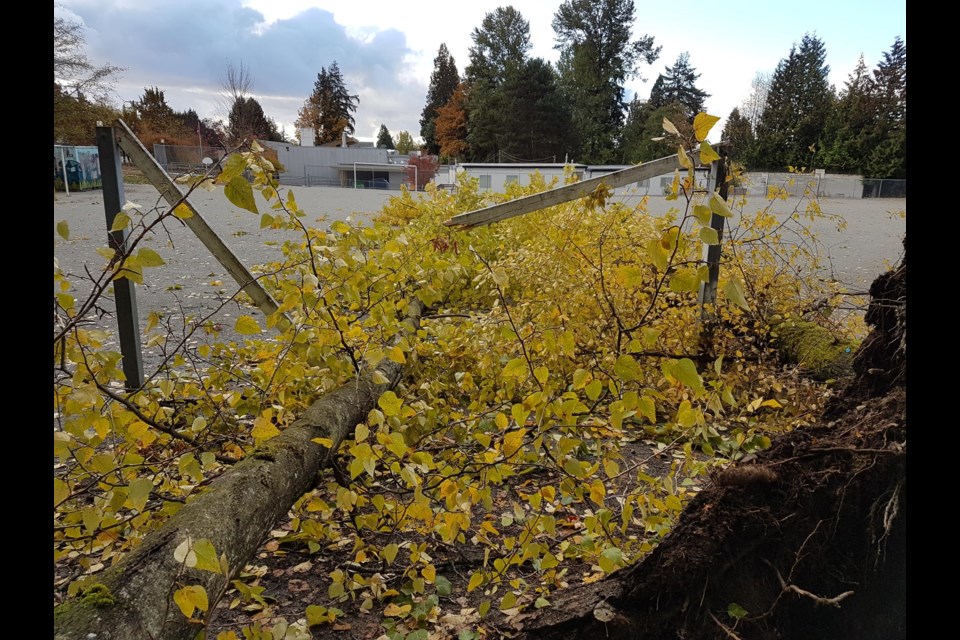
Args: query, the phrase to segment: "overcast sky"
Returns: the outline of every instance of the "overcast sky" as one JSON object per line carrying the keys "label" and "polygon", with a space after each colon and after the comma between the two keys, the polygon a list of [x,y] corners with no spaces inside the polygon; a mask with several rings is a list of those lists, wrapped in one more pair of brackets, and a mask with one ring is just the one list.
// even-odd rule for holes
{"label": "overcast sky", "polygon": [[[532,55],[555,62],[558,56],[551,22],[562,0],[473,1],[379,0],[61,0],[54,5],[55,14],[80,21],[86,26],[87,52],[92,61],[126,67],[116,88],[116,102],[136,100],[147,86],[159,86],[174,110],[194,109],[203,117],[223,117],[218,94],[227,63],[242,64],[252,70],[254,93],[266,112],[292,135],[297,112],[312,89],[318,71],[337,60],[350,93],[359,94],[355,135],[372,140],[383,123],[394,136],[405,129],[416,138],[434,59],[441,43],[446,43],[462,75],[467,62],[472,30],[496,7],[513,5],[531,25]],[[902,0],[818,0],[779,4],[756,0],[727,0],[711,4],[637,1],[633,36],[652,35],[663,50],[655,64],[640,66],[641,77],[627,82],[628,100],[635,92],[646,99],[654,80],[686,50],[691,64],[701,76],[696,84],[712,96],[706,100],[707,112],[724,118],[749,95],[751,82],[758,71],[770,72],[809,31],[825,42],[831,81],[840,89],[862,53],[872,70],[899,35],[906,42],[906,3]],[[719,139],[720,123],[710,139]]]}

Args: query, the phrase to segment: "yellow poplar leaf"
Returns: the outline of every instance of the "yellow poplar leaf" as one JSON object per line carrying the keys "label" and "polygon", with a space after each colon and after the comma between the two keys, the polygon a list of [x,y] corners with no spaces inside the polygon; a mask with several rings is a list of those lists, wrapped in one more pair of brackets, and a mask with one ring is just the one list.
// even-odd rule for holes
{"label": "yellow poplar leaf", "polygon": [[174,207],[173,214],[174,216],[180,219],[186,219],[191,218],[194,214],[193,210],[188,206],[182,203]]}
{"label": "yellow poplar leaf", "polygon": [[391,380],[378,370],[374,370],[371,376],[372,381],[376,384],[388,384]]}
{"label": "yellow poplar leaf", "polygon": [[421,574],[426,581],[431,584],[435,582],[436,576],[436,568],[432,565],[427,565],[421,570]]}
{"label": "yellow poplar leaf", "polygon": [[603,389],[603,383],[599,380],[595,379],[585,386],[585,391],[588,397],[592,401],[596,401]]}
{"label": "yellow poplar leaf", "polygon": [[477,571],[472,574],[467,586],[467,591],[471,592],[478,587],[483,583],[483,576],[481,572]]}
{"label": "yellow poplar leaf", "polygon": [[517,599],[516,594],[512,592],[507,592],[502,599],[498,609],[503,610],[509,609],[515,606]]}
{"label": "yellow poplar leaf", "polygon": [[782,406],[777,400],[773,399],[763,401],[760,405],[762,407],[770,407],[776,409],[782,408]]}
{"label": "yellow poplar leaf", "polygon": [[665,271],[668,265],[669,257],[662,247],[659,239],[654,238],[649,240],[646,246],[647,254],[656,268],[661,271]]}
{"label": "yellow poplar leaf", "polygon": [[745,297],[743,286],[740,282],[735,279],[728,279],[724,286],[724,293],[733,303],[747,311],[750,311],[750,307]]}
{"label": "yellow poplar leaf", "polygon": [[162,257],[155,251],[146,247],[142,247],[137,253],[137,259],[141,266],[146,267],[157,267],[166,264]]}
{"label": "yellow poplar leaf", "polygon": [[709,201],[709,206],[712,212],[722,217],[728,218],[733,216],[733,212],[729,208],[726,202],[720,196],[717,192],[712,192]]}
{"label": "yellow poplar leaf", "polygon": [[704,392],[703,384],[694,362],[688,358],[684,358],[675,363],[672,374],[675,378],[688,387],[698,392]]}
{"label": "yellow poplar leaf", "polygon": [[65,221],[59,221],[56,226],[57,233],[65,240],[69,240],[69,224]]}
{"label": "yellow poplar leaf", "polygon": [[618,357],[614,367],[614,373],[625,381],[632,381],[641,379],[643,374],[642,369],[635,359],[629,355],[624,354]]}
{"label": "yellow poplar leaf", "polygon": [[506,429],[509,423],[508,418],[502,412],[498,412],[495,418],[495,423],[499,429],[504,430]]}
{"label": "yellow poplar leaf", "polygon": [[129,216],[125,213],[119,212],[114,219],[110,230],[111,232],[120,231],[126,228],[130,224],[131,220]]}
{"label": "yellow poplar leaf", "polygon": [[589,371],[582,369],[576,369],[573,375],[573,389],[579,389],[583,388],[592,377]]}
{"label": "yellow poplar leaf", "polygon": [[589,497],[595,504],[601,507],[604,506],[604,500],[606,493],[604,483],[597,478],[590,486]]}
{"label": "yellow poplar leaf", "polygon": [[359,442],[365,441],[369,434],[369,428],[365,423],[361,423],[356,426],[354,433],[354,441]]}
{"label": "yellow poplar leaf", "polygon": [[699,285],[699,281],[696,270],[687,268],[677,270],[671,278],[668,286],[672,291],[680,293],[697,291]]}
{"label": "yellow poplar leaf", "polygon": [[387,391],[382,394],[378,400],[378,405],[383,411],[386,416],[395,416],[399,415],[402,402],[393,391]]}
{"label": "yellow poplar leaf", "polygon": [[388,351],[387,356],[391,361],[402,364],[406,362],[405,354],[399,346],[394,346]]}
{"label": "yellow poplar leaf", "polygon": [[693,126],[695,136],[698,141],[702,142],[706,139],[707,135],[714,125],[718,122],[720,118],[715,116],[709,115],[703,112],[700,112],[695,116]]}
{"label": "yellow poplar leaf", "polygon": [[521,429],[509,433],[504,436],[502,448],[504,454],[506,458],[510,458],[523,445],[523,439],[527,432],[527,429]]}
{"label": "yellow poplar leaf", "polygon": [[680,135],[679,131],[673,123],[668,119],[664,116],[662,126],[664,131],[670,134],[676,135]]}
{"label": "yellow poplar leaf", "polygon": [[58,505],[69,497],[70,493],[69,484],[58,478],[54,478],[54,506]]}
{"label": "yellow poplar leaf", "polygon": [[147,478],[137,478],[131,482],[128,488],[128,498],[133,509],[139,512],[143,512],[150,493],[153,488],[153,484],[151,480]]}
{"label": "yellow poplar leaf", "polygon": [[116,253],[114,249],[106,247],[98,247],[94,250],[101,256],[108,260],[111,260],[115,257]]}
{"label": "yellow poplar leaf", "polygon": [[271,420],[262,416],[260,416],[255,419],[253,428],[251,432],[252,437],[258,440],[266,440],[280,435],[279,429],[273,424]]}
{"label": "yellow poplar leaf", "polygon": [[693,215],[703,226],[709,226],[712,218],[712,213],[709,207],[705,205],[695,205],[693,208]]}
{"label": "yellow poplar leaf", "polygon": [[412,610],[412,605],[407,604],[399,606],[394,603],[389,603],[384,610],[384,615],[388,617],[404,617]]}
{"label": "yellow poplar leaf", "polygon": [[384,547],[381,551],[381,557],[386,560],[388,564],[392,564],[397,555],[399,548],[397,544],[391,543]]}
{"label": "yellow poplar leaf", "polygon": [[720,242],[717,230],[707,226],[700,228],[699,237],[703,243],[709,245],[716,245]]}
{"label": "yellow poplar leaf", "polygon": [[187,618],[191,618],[195,610],[207,611],[209,605],[207,595],[203,586],[199,585],[192,585],[179,589],[174,594],[174,600],[181,611]]}
{"label": "yellow poplar leaf", "polygon": [[701,164],[707,164],[720,159],[720,155],[716,152],[708,142],[702,140],[700,147],[700,160]]}
{"label": "yellow poplar leaf", "polygon": [[236,176],[230,180],[224,189],[224,194],[230,202],[236,206],[249,211],[255,214],[259,214],[256,204],[251,186],[243,176]]}
{"label": "yellow poplar leaf", "polygon": [[528,369],[526,361],[522,358],[514,358],[507,363],[503,370],[503,377],[513,377],[525,379],[527,375]]}
{"label": "yellow poplar leaf", "polygon": [[687,169],[693,169],[693,163],[686,151],[681,145],[678,149],[678,156],[679,162],[681,166]]}
{"label": "yellow poplar leaf", "polygon": [[199,539],[194,543],[192,548],[196,556],[197,560],[195,568],[219,574],[222,573],[220,563],[213,545],[209,539]]}
{"label": "yellow poplar leaf", "polygon": [[545,384],[547,381],[549,376],[549,372],[547,368],[543,366],[535,368],[534,373],[535,378],[542,384]]}
{"label": "yellow poplar leaf", "polygon": [[653,399],[647,396],[643,396],[638,399],[638,413],[642,416],[647,418],[652,424],[656,423],[655,405]]}
{"label": "yellow poplar leaf", "polygon": [[513,404],[511,408],[511,414],[516,424],[521,425],[525,424],[530,411],[521,404]]}
{"label": "yellow poplar leaf", "polygon": [[234,328],[236,332],[242,335],[252,335],[259,334],[261,330],[260,326],[254,318],[248,315],[241,315],[237,320]]}
{"label": "yellow poplar leaf", "polygon": [[265,213],[261,215],[260,225],[260,229],[268,228],[274,224],[275,218],[269,214]]}

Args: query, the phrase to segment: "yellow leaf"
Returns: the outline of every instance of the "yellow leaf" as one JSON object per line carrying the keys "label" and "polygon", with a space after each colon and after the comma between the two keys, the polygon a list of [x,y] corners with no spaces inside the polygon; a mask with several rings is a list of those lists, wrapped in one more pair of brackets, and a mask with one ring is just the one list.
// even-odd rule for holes
{"label": "yellow leaf", "polygon": [[208,571],[219,574],[222,573],[220,563],[213,545],[209,539],[199,539],[194,544],[192,548],[197,558],[196,569]]}
{"label": "yellow leaf", "polygon": [[502,448],[505,457],[509,459],[523,444],[523,439],[527,432],[527,429],[521,429],[509,433],[504,436]]}
{"label": "yellow leaf", "polygon": [[395,416],[399,415],[402,402],[393,391],[387,391],[378,398],[378,405],[387,416]]}
{"label": "yellow leaf", "polygon": [[678,156],[679,162],[681,166],[687,169],[693,169],[693,163],[683,147],[681,145],[678,149]]}
{"label": "yellow leaf", "polygon": [[405,354],[398,346],[394,346],[387,352],[387,357],[394,362],[402,364],[406,362]]}
{"label": "yellow leaf", "polygon": [[180,219],[186,219],[191,218],[194,214],[193,210],[185,204],[181,203],[176,206],[173,211],[173,215]]}
{"label": "yellow leaf", "polygon": [[384,610],[384,615],[388,617],[404,617],[412,610],[412,605],[408,604],[400,606],[390,602]]}
{"label": "yellow leaf", "polygon": [[720,118],[701,112],[696,115],[694,120],[693,127],[696,140],[701,142],[705,140],[707,135],[714,125],[718,122]]}
{"label": "yellow leaf", "polygon": [[254,318],[248,315],[241,315],[237,320],[234,328],[236,332],[242,335],[252,335],[259,334],[261,330],[260,326]]}
{"label": "yellow leaf", "polygon": [[467,587],[467,591],[471,592],[478,587],[483,583],[483,575],[479,570],[473,573],[470,579]]}
{"label": "yellow leaf", "polygon": [[421,574],[426,581],[431,584],[435,581],[436,577],[436,568],[432,565],[427,565],[421,570]]}
{"label": "yellow leaf", "polygon": [[141,266],[146,267],[157,267],[166,264],[162,257],[155,251],[146,247],[142,247],[137,254],[137,258]]}
{"label": "yellow leaf", "polygon": [[110,230],[111,232],[120,231],[126,228],[130,224],[131,220],[129,216],[125,213],[119,212],[114,219],[113,223]]}
{"label": "yellow leaf", "polygon": [[679,136],[680,134],[678,130],[674,124],[668,119],[664,116],[662,125],[665,132],[675,135]]}
{"label": "yellow leaf", "polygon": [[526,378],[528,374],[528,369],[526,361],[522,358],[514,358],[507,363],[503,370],[503,377],[514,377],[522,379]]}
{"label": "yellow leaf", "polygon": [[708,142],[702,141],[700,147],[700,160],[701,164],[707,164],[720,159],[720,155],[716,152]]}
{"label": "yellow leaf", "polygon": [[58,478],[54,478],[54,506],[58,505],[69,497],[70,493],[69,484]]}
{"label": "yellow leaf", "polygon": [[69,224],[65,221],[59,221],[56,226],[57,233],[65,240],[69,240]]}
{"label": "yellow leaf", "polygon": [[179,589],[174,594],[174,600],[181,611],[187,618],[191,618],[196,609],[203,611],[207,610],[209,605],[207,595],[203,586],[199,585],[192,585]]}
{"label": "yellow leaf", "polygon": [[270,419],[260,416],[255,419],[253,428],[251,434],[256,440],[266,440],[280,435],[280,432]]}
{"label": "yellow leaf", "polygon": [[383,559],[385,559],[388,564],[392,564],[398,552],[399,548],[397,544],[391,543],[386,546],[381,550],[380,554]]}
{"label": "yellow leaf", "polygon": [[733,216],[733,212],[729,208],[726,202],[721,198],[717,192],[712,192],[709,201],[709,206],[712,212],[720,216],[728,218]]}
{"label": "yellow leaf", "polygon": [[152,480],[146,478],[137,478],[130,483],[128,490],[128,499],[133,509],[139,512],[143,512],[150,493],[153,488]]}
{"label": "yellow leaf", "polygon": [[720,242],[717,230],[710,227],[701,227],[699,234],[701,241],[708,245],[716,245]]}
{"label": "yellow leaf", "polygon": [[495,418],[495,422],[498,428],[502,430],[506,429],[509,423],[508,418],[502,412],[498,412]]}
{"label": "yellow leaf", "polygon": [[724,286],[724,293],[733,303],[747,311],[750,311],[750,306],[746,300],[743,285],[735,279],[728,279]]}
{"label": "yellow leaf", "polygon": [[378,370],[374,370],[371,376],[372,381],[376,384],[388,384],[391,380]]}

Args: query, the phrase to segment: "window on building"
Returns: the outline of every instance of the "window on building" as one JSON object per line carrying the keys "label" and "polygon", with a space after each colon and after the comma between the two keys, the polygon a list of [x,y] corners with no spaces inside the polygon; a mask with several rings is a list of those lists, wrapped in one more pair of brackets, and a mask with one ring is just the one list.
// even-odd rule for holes
{"label": "window on building", "polygon": [[491,189],[491,175],[487,174],[479,175],[479,189]]}
{"label": "window on building", "polygon": [[505,178],[505,185],[519,181],[519,175],[517,174],[507,174]]}

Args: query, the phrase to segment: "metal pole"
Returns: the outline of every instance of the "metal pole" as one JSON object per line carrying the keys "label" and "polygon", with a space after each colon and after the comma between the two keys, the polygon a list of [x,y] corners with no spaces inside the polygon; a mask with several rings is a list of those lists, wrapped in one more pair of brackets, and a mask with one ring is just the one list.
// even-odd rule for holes
{"label": "metal pole", "polygon": [[[707,245],[706,250],[706,261],[708,268],[708,282],[701,284],[700,299],[701,305],[715,303],[717,294],[722,240],[724,224],[724,218],[712,212],[710,225],[717,233],[718,241],[717,245]],[[728,195],[728,183],[725,179],[726,172],[725,165],[726,156],[722,148],[719,152],[721,156],[720,160],[711,163],[711,180],[722,199],[726,200]]]}
{"label": "metal pole", "polygon": [[357,164],[355,161],[353,164],[354,170],[353,175],[354,173],[354,183],[353,188],[356,189],[357,187]]}
{"label": "metal pole", "polygon": [[[113,280],[119,337],[122,357],[122,366],[125,378],[125,386],[128,391],[133,391],[143,386],[144,378],[135,288],[134,283],[126,278]],[[95,131],[100,161],[104,207],[108,232],[112,228],[114,219],[121,210],[125,201],[121,158],[114,129],[108,126],[104,127],[98,126]],[[119,253],[126,254],[128,230],[109,232],[109,246]]]}

